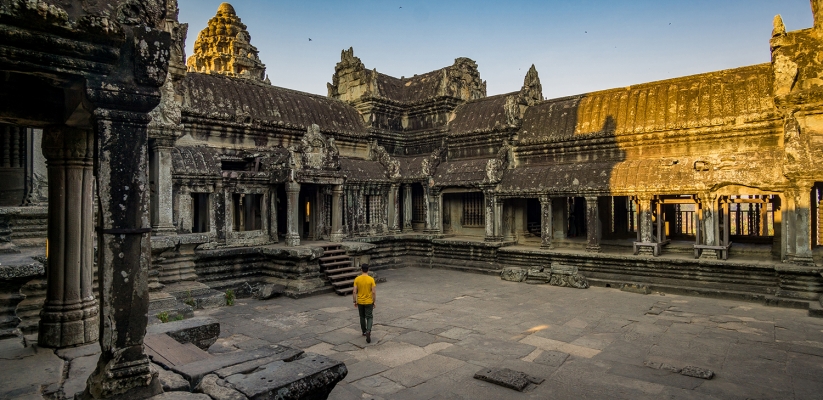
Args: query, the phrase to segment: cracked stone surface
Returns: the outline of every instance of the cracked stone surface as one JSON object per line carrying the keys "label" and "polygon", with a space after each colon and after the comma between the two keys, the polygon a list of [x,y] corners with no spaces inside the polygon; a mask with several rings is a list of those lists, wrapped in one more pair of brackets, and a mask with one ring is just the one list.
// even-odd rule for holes
{"label": "cracked stone surface", "polygon": [[[250,299],[233,307],[197,311],[197,315],[210,316],[221,322],[221,338],[210,350],[234,351],[264,343],[289,346],[344,362],[349,374],[333,389],[329,399],[458,399],[581,398],[765,398],[798,399],[818,398],[823,389],[823,319],[809,318],[805,310],[769,307],[754,303],[655,293],[643,295],[599,287],[579,291],[545,285],[525,285],[489,276],[434,269],[408,268],[381,272],[389,281],[380,285],[380,307],[376,308],[372,344],[360,335],[356,310],[349,305],[350,298],[329,294],[299,299],[281,298],[259,301]],[[25,347],[18,341],[0,341],[0,372],[0,398],[59,392],[66,363],[48,349]],[[482,368],[506,368],[547,380],[522,393],[472,378]],[[714,372],[710,381],[680,374],[689,366]],[[95,350],[79,348],[60,352],[66,358],[81,359]],[[250,371],[263,366],[270,360],[262,357],[237,368]]]}
{"label": "cracked stone surface", "polygon": [[[525,285],[490,276],[414,267],[380,272],[389,279],[381,285],[380,306],[376,308],[372,344],[360,336],[356,310],[350,307],[350,298],[329,294],[300,299],[280,298],[263,301],[249,300],[246,305],[197,312],[220,320],[223,336],[288,345],[304,342],[303,350],[345,362],[350,373],[334,388],[329,399],[392,399],[645,398],[815,398],[823,389],[823,320],[808,317],[805,310],[769,307],[754,303],[655,293],[643,295],[599,287],[578,291],[546,285]],[[507,368],[547,380],[522,393],[472,378],[481,368]],[[682,375],[677,370],[689,366],[714,371],[710,381]]]}

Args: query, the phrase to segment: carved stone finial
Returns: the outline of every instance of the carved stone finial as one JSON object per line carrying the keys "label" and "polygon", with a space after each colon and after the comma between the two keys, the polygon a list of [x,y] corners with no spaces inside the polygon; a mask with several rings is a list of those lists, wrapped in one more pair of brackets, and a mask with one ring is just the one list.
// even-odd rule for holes
{"label": "carved stone finial", "polygon": [[523,102],[529,105],[533,105],[535,102],[543,100],[542,87],[537,71],[533,63],[525,76],[523,86],[521,89],[521,98]]}
{"label": "carved stone finial", "polygon": [[779,14],[774,16],[773,25],[772,37],[774,37],[781,36],[786,34],[786,29],[781,16]]}
{"label": "carved stone finial", "polygon": [[222,3],[219,7],[215,16],[209,20],[208,26],[200,32],[195,42],[193,54],[187,61],[188,72],[213,73],[249,79],[260,82],[266,82],[265,66],[259,59],[257,47],[250,45],[250,35],[245,24],[243,24],[232,6],[227,3]]}

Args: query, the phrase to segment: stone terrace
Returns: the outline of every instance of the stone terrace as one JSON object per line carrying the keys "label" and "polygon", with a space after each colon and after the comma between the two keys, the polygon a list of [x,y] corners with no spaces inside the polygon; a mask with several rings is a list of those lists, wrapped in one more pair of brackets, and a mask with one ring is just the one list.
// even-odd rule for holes
{"label": "stone terrace", "polygon": [[[345,361],[350,374],[332,391],[331,399],[393,398],[399,399],[604,398],[798,398],[818,398],[823,391],[823,320],[808,317],[805,310],[766,307],[760,304],[655,293],[645,296],[602,287],[583,290],[502,281],[497,277],[435,269],[407,268],[379,272],[388,282],[379,284],[373,341],[369,346],[359,332],[357,314],[349,298],[330,294],[296,300],[285,298],[264,301],[244,300],[236,306],[201,312],[220,319],[222,327],[221,339],[212,347],[211,352],[253,348],[271,343],[281,343]],[[547,380],[520,393],[471,378],[483,367],[506,367]],[[703,380],[645,366],[656,363],[682,368],[689,365],[710,369],[716,374],[712,380]]]}

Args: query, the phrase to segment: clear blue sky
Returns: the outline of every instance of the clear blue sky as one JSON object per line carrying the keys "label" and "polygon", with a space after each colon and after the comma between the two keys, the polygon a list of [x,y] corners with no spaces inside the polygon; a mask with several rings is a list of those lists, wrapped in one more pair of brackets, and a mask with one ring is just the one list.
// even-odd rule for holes
{"label": "clear blue sky", "polygon": [[[781,14],[788,30],[804,29],[813,25],[809,0],[568,0],[448,1],[356,0],[338,1],[301,0],[295,1],[235,0],[230,2],[249,29],[252,44],[258,48],[273,85],[325,95],[341,50],[351,47],[367,68],[398,77],[420,74],[452,64],[456,57],[469,57],[478,63],[482,80],[486,80],[489,95],[518,90],[530,65],[535,64],[540,76],[545,98],[551,98],[770,61],[769,42],[774,14]],[[181,22],[190,23],[186,51],[190,55],[194,40],[217,10],[220,0],[179,0]]]}

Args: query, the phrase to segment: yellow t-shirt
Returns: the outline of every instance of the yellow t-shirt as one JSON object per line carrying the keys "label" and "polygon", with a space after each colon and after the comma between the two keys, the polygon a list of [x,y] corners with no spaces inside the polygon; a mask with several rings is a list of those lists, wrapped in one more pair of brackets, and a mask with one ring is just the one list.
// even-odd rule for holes
{"label": "yellow t-shirt", "polygon": [[365,275],[360,275],[355,278],[354,282],[354,286],[357,290],[357,303],[365,305],[371,304],[375,303],[372,297],[372,288],[374,288],[376,284],[374,280],[371,276]]}

